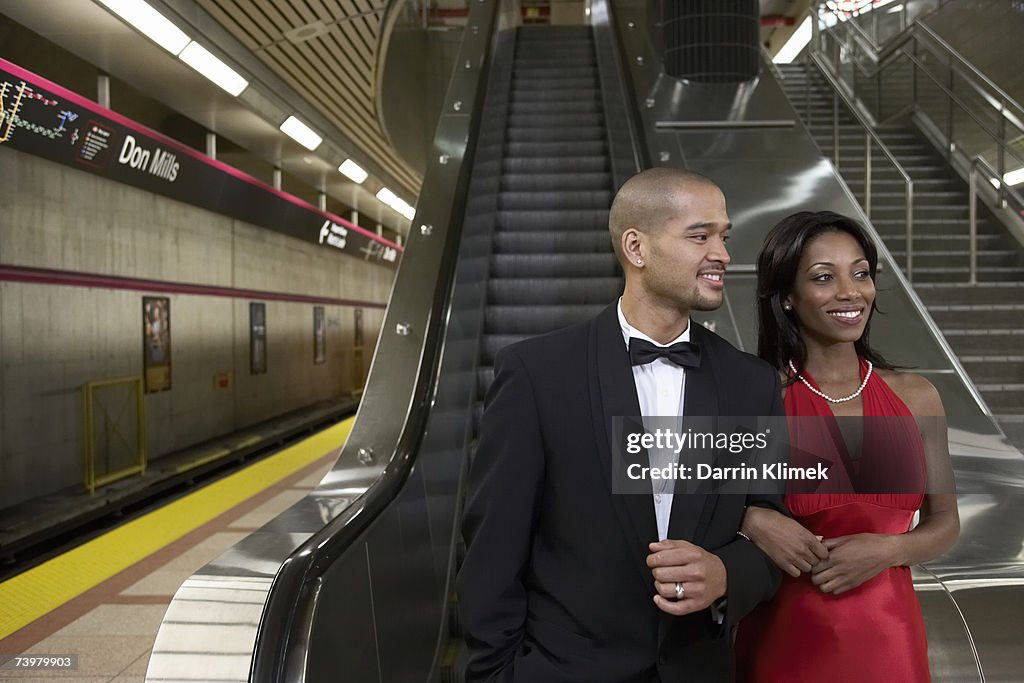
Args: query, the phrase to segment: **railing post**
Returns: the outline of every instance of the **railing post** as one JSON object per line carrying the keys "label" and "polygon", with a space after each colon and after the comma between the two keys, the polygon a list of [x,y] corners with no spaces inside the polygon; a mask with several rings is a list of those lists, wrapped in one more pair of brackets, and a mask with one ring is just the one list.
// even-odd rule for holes
{"label": "railing post", "polygon": [[865,191],[865,212],[868,218],[871,219],[872,207],[872,142],[869,134],[865,132]]}
{"label": "railing post", "polygon": [[804,65],[805,71],[805,99],[806,119],[808,130],[811,130],[811,71],[809,62],[806,60]]}
{"label": "railing post", "polygon": [[838,106],[838,94],[833,93],[833,151],[834,165],[837,171],[839,170],[839,129]]}
{"label": "railing post", "polygon": [[900,32],[906,29],[908,25],[908,19],[907,4],[908,3],[904,2],[901,9],[900,16]]}
{"label": "railing post", "polygon": [[953,121],[954,109],[953,91],[954,83],[954,72],[951,58],[948,65],[949,72],[948,89],[947,125],[946,130],[946,155],[948,160],[952,163],[953,141],[953,131],[954,125]]}
{"label": "railing post", "polygon": [[913,54],[914,58],[911,62],[912,76],[912,106],[914,111],[918,111],[918,77],[917,70],[918,46],[917,37],[915,34],[913,44]]}
{"label": "railing post", "polygon": [[819,22],[820,17],[818,8],[812,4],[809,12],[812,23],[811,24],[812,31],[811,44],[812,51],[816,52],[820,52],[821,46],[821,38]]}
{"label": "railing post", "polygon": [[1006,105],[1005,101],[1001,101],[999,112],[999,125],[997,151],[998,152],[997,165],[998,180],[999,204],[1001,208],[1006,208],[1007,202],[1005,184],[1005,176],[1006,172],[1005,163],[1005,149],[1004,145],[1008,142],[1006,136],[1006,117],[1005,113]]}
{"label": "railing post", "polygon": [[968,283],[973,285],[977,283],[977,191],[977,157],[971,163],[969,175],[969,276]]}
{"label": "railing post", "polygon": [[905,211],[906,229],[906,276],[909,283],[913,281],[912,269],[913,267],[913,200],[914,194],[913,181],[908,178],[906,181],[906,207]]}

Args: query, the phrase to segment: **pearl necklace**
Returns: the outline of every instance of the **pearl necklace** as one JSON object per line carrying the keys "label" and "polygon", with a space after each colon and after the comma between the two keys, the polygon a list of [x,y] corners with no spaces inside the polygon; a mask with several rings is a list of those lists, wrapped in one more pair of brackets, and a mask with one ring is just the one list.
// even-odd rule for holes
{"label": "pearl necklace", "polygon": [[793,373],[810,391],[831,403],[840,403],[852,400],[860,396],[866,385],[872,373],[873,365],[870,360],[864,360],[867,364],[867,371],[859,388],[852,394],[848,396],[840,398],[834,398],[827,395],[810,384],[802,374],[797,372],[792,360],[789,360],[789,367]]}

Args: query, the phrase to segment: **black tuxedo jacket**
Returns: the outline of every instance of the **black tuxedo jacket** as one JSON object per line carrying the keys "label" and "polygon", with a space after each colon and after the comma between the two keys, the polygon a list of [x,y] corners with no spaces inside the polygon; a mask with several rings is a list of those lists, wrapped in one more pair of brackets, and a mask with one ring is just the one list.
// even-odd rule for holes
{"label": "black tuxedo jacket", "polygon": [[[773,594],[781,577],[768,558],[737,533],[746,504],[782,507],[781,496],[676,494],[670,515],[669,538],[690,541],[720,556],[728,573],[724,623],[715,622],[708,610],[678,618],[664,614],[654,605],[654,579],[645,561],[658,534],[652,495],[612,495],[611,418],[641,415],[634,379],[614,304],[589,322],[509,346],[496,359],[496,376],[487,397],[476,454],[470,471],[463,529],[467,550],[458,581],[460,615],[470,653],[468,681],[559,683],[726,681],[733,677],[731,631],[740,618]],[[702,366],[686,373],[684,411],[688,415],[784,415],[777,374],[767,363],[740,351],[699,325],[691,325],[691,340],[701,345]]]}

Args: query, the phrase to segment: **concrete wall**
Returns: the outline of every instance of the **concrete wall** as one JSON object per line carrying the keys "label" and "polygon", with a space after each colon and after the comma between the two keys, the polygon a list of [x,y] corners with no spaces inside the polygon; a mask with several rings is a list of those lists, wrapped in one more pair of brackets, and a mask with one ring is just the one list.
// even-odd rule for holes
{"label": "concrete wall", "polygon": [[[151,459],[352,389],[353,307],[326,304],[326,362],[313,364],[313,303],[266,300],[268,373],[254,376],[249,373],[249,303],[254,299],[0,281],[0,508],[82,482],[82,385],[88,381],[142,375],[142,296],[168,296],[171,308],[172,389],[144,396]],[[0,264],[151,280],[386,303],[394,272],[323,248],[5,148],[0,149]],[[365,307],[363,324],[367,366],[384,310]],[[230,372],[230,388],[216,388],[215,376]]]}

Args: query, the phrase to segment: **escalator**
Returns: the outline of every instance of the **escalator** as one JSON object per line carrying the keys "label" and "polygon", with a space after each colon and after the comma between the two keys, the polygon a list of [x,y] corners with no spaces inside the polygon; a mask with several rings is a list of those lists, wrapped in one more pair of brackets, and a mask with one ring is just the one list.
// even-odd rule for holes
{"label": "escalator", "polygon": [[553,27],[523,26],[517,32],[495,227],[480,362],[480,396],[484,396],[493,376],[493,356],[507,344],[591,318],[622,291],[621,273],[611,248],[607,220],[613,188],[601,92],[590,27]]}

